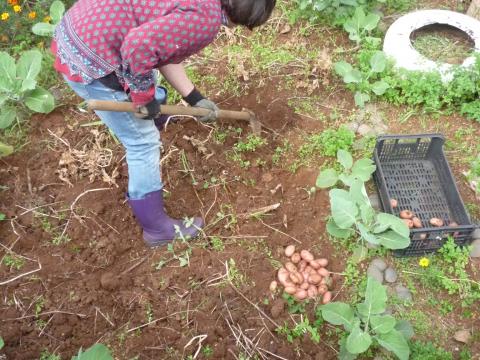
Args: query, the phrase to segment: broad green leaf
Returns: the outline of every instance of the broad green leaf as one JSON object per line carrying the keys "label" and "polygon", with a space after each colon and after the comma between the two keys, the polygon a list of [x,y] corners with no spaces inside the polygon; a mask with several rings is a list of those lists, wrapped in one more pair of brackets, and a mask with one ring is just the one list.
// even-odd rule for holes
{"label": "broad green leaf", "polygon": [[383,95],[390,86],[389,85],[389,84],[382,80],[376,82],[371,85],[371,89],[375,94],[379,96]]}
{"label": "broad green leaf", "polygon": [[[369,224],[372,223],[375,217],[375,211],[369,203],[365,204],[360,206],[360,212],[362,220],[365,224]],[[371,232],[375,233],[374,231]]]}
{"label": "broad green leaf", "polygon": [[346,186],[351,186],[351,185],[355,179],[356,178],[352,175],[348,175],[343,173],[339,175],[339,180],[343,182]]}
{"label": "broad green leaf", "polygon": [[376,220],[378,225],[388,226],[386,228],[390,228],[398,234],[404,237],[409,237],[410,231],[408,227],[403,220],[391,214],[385,213],[379,213],[377,216]]}
{"label": "broad green leaf", "polygon": [[376,167],[371,159],[363,158],[364,159],[360,159],[354,163],[352,170],[352,174],[359,179],[365,182],[369,180],[371,176],[375,171]]}
{"label": "broad green leaf", "polygon": [[352,66],[348,63],[344,61],[340,61],[340,62],[335,63],[334,68],[336,73],[341,76],[343,77],[349,72],[353,70]]}
{"label": "broad green leaf", "polygon": [[347,331],[352,329],[354,317],[354,312],[350,305],[340,302],[333,302],[320,306],[321,310],[323,319],[334,325],[343,325]]}
{"label": "broad green leaf", "polygon": [[360,206],[367,204],[368,204],[368,195],[367,195],[365,187],[364,182],[358,179],[354,179],[351,183],[349,192],[352,199]]}
{"label": "broad green leaf", "polygon": [[4,94],[0,93],[0,106],[1,106],[7,101],[9,97],[8,94],[2,93]]}
{"label": "broad green leaf", "polygon": [[0,52],[0,91],[7,92],[12,92],[15,90],[16,74],[16,68],[15,61],[8,53],[4,52]]}
{"label": "broad green leaf", "polygon": [[55,104],[54,103],[54,99],[51,93],[44,89],[39,87],[35,88],[37,89],[27,92],[24,100],[27,107],[33,111],[40,113],[47,113],[51,112],[54,108]]}
{"label": "broad green leaf", "polygon": [[362,80],[362,73],[357,69],[352,69],[351,71],[346,73],[343,77],[344,82],[348,84],[351,83],[360,83]]}
{"label": "broad green leaf", "polygon": [[105,345],[97,343],[89,348],[85,352],[79,351],[78,355],[73,357],[72,360],[113,360],[113,358],[110,351]]}
{"label": "broad green leaf", "polygon": [[409,237],[405,237],[399,234],[392,230],[387,231],[382,233],[376,234],[379,240],[381,245],[389,249],[395,250],[407,248],[411,242]]}
{"label": "broad green leaf", "polygon": [[379,244],[379,241],[377,237],[369,231],[369,230],[364,224],[360,223],[357,224],[358,229],[360,232],[361,237],[368,242],[372,244],[377,245]]}
{"label": "broad green leaf", "polygon": [[355,104],[360,107],[362,108],[366,105],[364,104],[370,100],[370,96],[368,94],[357,91],[354,96]]}
{"label": "broad green leaf", "polygon": [[2,337],[0,337],[0,351],[4,346],[4,341]]}
{"label": "broad green leaf", "polygon": [[16,109],[14,107],[10,106],[3,106],[0,111],[0,129],[5,129],[9,127],[15,120],[17,115]]}
{"label": "broad green leaf", "polygon": [[39,73],[41,69],[42,54],[36,50],[31,50],[23,53],[20,58],[18,62],[16,67],[17,75],[22,81],[21,92],[35,89],[36,83],[36,78]]}
{"label": "broad green leaf", "polygon": [[343,149],[339,149],[337,153],[337,159],[340,164],[347,170],[351,168],[353,164],[353,159],[351,154],[347,151]]}
{"label": "broad green leaf", "polygon": [[339,360],[355,360],[358,356],[355,354],[353,354],[349,353],[346,347],[346,340],[344,339],[340,341],[340,347],[338,356]]}
{"label": "broad green leaf", "polygon": [[52,19],[53,24],[57,24],[61,19],[65,11],[65,7],[62,1],[56,0],[51,4],[50,9],[50,15]]}
{"label": "broad green leaf", "polygon": [[316,182],[316,186],[319,188],[328,188],[333,186],[337,183],[338,179],[338,175],[336,171],[333,169],[327,169],[322,171],[321,171],[317,178]]}
{"label": "broad green leaf", "polygon": [[395,330],[396,330],[401,333],[406,340],[407,340],[411,339],[414,335],[414,330],[412,326],[409,321],[403,320],[398,320],[395,326]]}
{"label": "broad green leaf", "polygon": [[334,191],[339,189],[334,189],[329,192],[330,198],[331,210],[333,219],[338,227],[342,229],[348,229],[355,223],[358,212],[358,208],[354,202],[339,195]]}
{"label": "broad green leaf", "polygon": [[343,5],[346,5],[354,7],[359,5],[357,1],[355,0],[340,0],[339,3]]}
{"label": "broad green leaf", "polygon": [[332,236],[336,238],[344,239],[348,239],[356,233],[351,229],[342,229],[338,227],[335,223],[333,219],[330,218],[327,223],[326,226],[327,232]]}
{"label": "broad green leaf", "polygon": [[393,316],[387,315],[382,316],[378,315],[375,315],[370,317],[370,321],[372,328],[373,331],[377,334],[385,334],[393,330],[395,326],[396,322],[395,318]]}
{"label": "broad green leaf", "polygon": [[[13,153],[14,149],[13,147],[0,141],[0,157],[3,156],[7,156]],[[0,348],[1,350],[1,346]]]}
{"label": "broad green leaf", "polygon": [[346,344],[346,348],[350,353],[355,354],[359,354],[365,352],[371,346],[372,340],[369,334],[361,329],[359,323],[358,323],[353,327],[352,331],[347,338]]}
{"label": "broad green leaf", "polygon": [[353,251],[352,257],[351,258],[353,262],[357,263],[361,262],[366,259],[367,255],[368,255],[368,251],[367,247],[359,245]]}
{"label": "broad green leaf", "polygon": [[403,335],[397,330],[393,330],[385,334],[379,334],[376,338],[380,345],[392,352],[401,360],[409,360],[410,351],[409,346]]}
{"label": "broad green leaf", "polygon": [[363,28],[367,31],[371,31],[376,28],[380,20],[380,16],[378,14],[370,13],[364,18],[362,25]]}
{"label": "broad green leaf", "polygon": [[372,72],[380,73],[384,71],[386,67],[387,61],[385,54],[381,51],[376,51],[372,56],[370,60],[370,64]]}
{"label": "broad green leaf", "polygon": [[364,303],[358,304],[357,308],[360,314],[366,317],[373,315],[377,315],[382,313],[385,311],[387,298],[386,289],[382,284],[372,277],[368,277],[367,284],[367,288],[365,294],[365,298]]}
{"label": "broad green leaf", "polygon": [[54,31],[55,29],[55,25],[50,24],[42,22],[41,23],[37,23],[33,25],[32,30],[33,33],[40,36],[53,36]]}

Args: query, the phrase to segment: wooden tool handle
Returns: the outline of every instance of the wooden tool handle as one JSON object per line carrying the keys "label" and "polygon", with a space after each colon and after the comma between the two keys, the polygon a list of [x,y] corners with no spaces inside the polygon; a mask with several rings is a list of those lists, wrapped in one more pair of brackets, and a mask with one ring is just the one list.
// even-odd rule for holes
{"label": "wooden tool handle", "polygon": [[[87,100],[88,109],[102,111],[125,112],[137,112],[132,102],[120,102],[100,100]],[[205,116],[209,114],[210,110],[203,108],[168,105],[160,105],[160,113],[165,115],[194,116]],[[241,111],[219,110],[218,117],[224,119],[251,120],[251,114],[245,111]]]}

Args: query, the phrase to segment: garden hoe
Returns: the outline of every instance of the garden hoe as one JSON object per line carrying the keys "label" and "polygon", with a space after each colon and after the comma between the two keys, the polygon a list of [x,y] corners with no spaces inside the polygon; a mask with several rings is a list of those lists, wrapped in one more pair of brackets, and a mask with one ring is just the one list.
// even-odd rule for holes
{"label": "garden hoe", "polygon": [[[262,124],[256,119],[254,112],[244,109],[244,111],[219,110],[218,114],[218,118],[222,119],[241,120],[248,121],[254,135],[260,136]],[[92,110],[103,111],[126,112],[136,112],[132,102],[120,102],[100,100],[87,100],[88,109]],[[178,106],[172,105],[160,105],[160,114],[164,115],[189,116],[199,117],[209,115],[210,110],[202,108]]]}

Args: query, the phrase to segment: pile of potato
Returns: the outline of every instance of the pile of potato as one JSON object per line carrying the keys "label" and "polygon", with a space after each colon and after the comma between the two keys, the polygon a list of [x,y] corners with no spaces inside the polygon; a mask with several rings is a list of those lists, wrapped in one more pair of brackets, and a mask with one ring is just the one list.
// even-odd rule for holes
{"label": "pile of potato", "polygon": [[[403,209],[405,210],[400,211],[399,216],[405,223],[409,228],[422,228],[423,226],[421,220],[417,217],[415,215],[411,210]],[[445,225],[444,221],[439,218],[431,218],[429,221],[430,225],[436,227],[441,227]],[[395,199],[391,199],[390,201],[392,208],[396,208],[398,205],[398,201]],[[452,227],[456,227],[459,225],[454,221],[452,221],[447,225]]]}
{"label": "pile of potato", "polygon": [[[311,252],[307,250],[302,250],[297,253],[294,245],[290,245],[285,248],[285,255],[291,260],[286,262],[284,266],[279,269],[277,277],[279,282],[284,288],[285,292],[294,296],[297,300],[314,299],[321,296],[323,305],[330,302],[332,298],[332,293],[328,290],[332,283],[330,272],[325,268],[328,264],[328,260],[324,258],[315,259]],[[273,281],[270,285],[270,289],[273,293],[278,285],[277,281]]]}

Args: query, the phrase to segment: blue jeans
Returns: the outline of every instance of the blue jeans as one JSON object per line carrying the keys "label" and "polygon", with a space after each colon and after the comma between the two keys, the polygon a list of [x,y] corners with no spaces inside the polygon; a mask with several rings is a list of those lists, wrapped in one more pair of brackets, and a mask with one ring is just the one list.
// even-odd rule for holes
{"label": "blue jeans", "polygon": [[[160,134],[155,125],[153,120],[145,120],[136,118],[132,113],[122,112],[96,111],[96,113],[102,121],[117,137],[126,149],[126,158],[128,166],[129,179],[128,184],[128,190],[129,198],[135,200],[144,198],[146,194],[155,191],[161,190],[163,186],[161,179],[160,168]],[[81,97],[86,100],[92,99],[118,101],[128,101],[128,96],[123,92],[113,90],[105,86],[100,81],[96,80],[89,84],[84,84],[70,81],[66,79],[66,81],[73,90]],[[164,100],[167,94],[158,87],[156,97],[160,100]]]}

